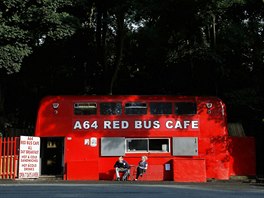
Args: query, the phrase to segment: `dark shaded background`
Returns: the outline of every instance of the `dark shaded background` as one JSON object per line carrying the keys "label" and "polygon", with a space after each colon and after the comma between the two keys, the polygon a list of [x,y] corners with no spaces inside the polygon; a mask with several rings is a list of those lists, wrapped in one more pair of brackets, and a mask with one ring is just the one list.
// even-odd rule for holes
{"label": "dark shaded background", "polygon": [[[108,1],[100,0],[54,1],[48,2],[14,1],[10,0],[0,2],[2,15],[0,15],[0,45],[1,49],[0,62],[0,123],[2,136],[33,135],[39,101],[46,95],[79,95],[102,94],[125,95],[133,94],[142,95],[187,95],[216,96],[220,98],[226,103],[229,123],[241,123],[246,135],[256,137],[258,175],[264,177],[264,161],[262,153],[264,138],[264,97],[263,93],[264,55],[264,28],[263,17],[264,3],[260,0],[198,0],[169,0],[165,1],[155,0],[114,0]],[[8,45],[25,47],[13,51],[9,49]],[[28,49],[30,53],[24,53]],[[6,57],[7,48],[9,52]]]}

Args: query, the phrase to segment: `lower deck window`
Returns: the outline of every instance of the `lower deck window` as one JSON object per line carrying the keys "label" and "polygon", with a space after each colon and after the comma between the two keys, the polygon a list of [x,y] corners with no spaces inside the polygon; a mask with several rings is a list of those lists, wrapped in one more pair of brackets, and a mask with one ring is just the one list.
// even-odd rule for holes
{"label": "lower deck window", "polygon": [[159,138],[129,138],[127,139],[126,140],[126,152],[165,152],[169,152],[169,139],[167,138],[157,139]]}

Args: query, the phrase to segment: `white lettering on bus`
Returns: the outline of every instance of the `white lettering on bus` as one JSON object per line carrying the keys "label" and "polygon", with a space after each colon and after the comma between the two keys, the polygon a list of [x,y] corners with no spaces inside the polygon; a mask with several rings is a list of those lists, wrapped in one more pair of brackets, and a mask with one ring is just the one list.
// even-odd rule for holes
{"label": "white lettering on bus", "polygon": [[153,128],[155,129],[159,129],[160,127],[160,122],[158,121],[154,121],[153,124]]}
{"label": "white lettering on bus", "polygon": [[138,120],[134,122],[135,129],[139,129],[143,128],[145,129],[149,129],[153,128],[156,129],[160,128],[160,122],[158,121],[138,121]]}
{"label": "white lettering on bus", "polygon": [[194,129],[198,129],[199,128],[197,119],[196,121],[192,121],[192,128]]}
{"label": "white lettering on bus", "polygon": [[111,122],[109,121],[104,121],[104,129],[111,129]]}
{"label": "white lettering on bus", "polygon": [[176,121],[175,127],[173,127],[177,129],[178,128],[182,129],[182,125],[180,121]]}
{"label": "white lettering on bus", "polygon": [[121,127],[122,129],[126,129],[130,126],[129,125],[128,121],[122,121],[121,123]]}
{"label": "white lettering on bus", "polygon": [[189,124],[190,126],[190,121],[184,121],[184,127],[185,129],[188,128]]}
{"label": "white lettering on bus", "polygon": [[170,121],[166,121],[165,125],[167,129],[188,129],[191,124],[191,128],[193,129],[197,129],[199,128],[198,123],[198,121],[192,121],[186,120],[182,121],[178,120],[174,123],[173,121],[169,120]]}
{"label": "white lettering on bus", "polygon": [[76,121],[74,125],[74,128],[72,129],[82,129],[80,121]]}
{"label": "white lettering on bus", "polygon": [[172,126],[173,122],[172,121],[168,121],[165,123],[166,127],[166,128],[170,129],[174,127]]}
{"label": "white lettering on bus", "polygon": [[84,121],[83,124],[83,128],[85,129],[89,129],[90,127],[89,121]]}
{"label": "white lettering on bus", "polygon": [[113,129],[120,129],[120,121],[113,121]]}
{"label": "white lettering on bus", "polygon": [[84,129],[88,129],[92,128],[93,129],[97,129],[98,127],[97,121],[93,121],[91,125],[89,121],[84,121],[81,125],[81,122],[80,121],[76,121],[73,128],[74,130],[77,129],[81,129],[79,130]]}
{"label": "white lettering on bus", "polygon": [[142,124],[141,121],[135,121],[135,129],[139,129],[142,128]]}
{"label": "white lettering on bus", "polygon": [[113,121],[104,121],[104,129],[126,129],[130,126],[129,125],[128,121],[120,121],[117,120]]}
{"label": "white lettering on bus", "polygon": [[[168,120],[164,122],[165,126],[161,126],[161,125],[160,121],[156,120],[135,120],[134,123],[134,129],[161,129],[159,128],[164,127],[167,129],[199,129],[199,121],[197,120],[177,120],[171,119],[173,120]],[[112,121],[106,120],[102,122],[103,126],[103,129],[107,130],[108,129],[116,130],[121,129],[128,129],[130,126],[130,122],[125,120],[114,120]],[[98,121],[90,121],[84,120],[86,121],[75,121],[73,128],[75,130],[82,130],[95,129],[99,128],[98,123]]]}

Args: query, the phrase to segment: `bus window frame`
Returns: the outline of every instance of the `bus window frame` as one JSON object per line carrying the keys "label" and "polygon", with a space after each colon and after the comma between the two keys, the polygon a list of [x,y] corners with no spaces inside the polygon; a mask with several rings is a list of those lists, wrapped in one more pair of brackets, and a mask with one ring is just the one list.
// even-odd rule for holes
{"label": "bus window frame", "polygon": [[[173,114],[177,116],[190,116],[197,115],[198,113],[198,109],[197,102],[193,101],[174,101],[173,104]],[[195,113],[177,113],[177,109],[175,108],[179,107],[176,105],[179,103],[183,104],[186,103],[184,104],[190,103],[194,104],[195,108]]]}
{"label": "bus window frame", "polygon": [[[73,102],[73,115],[76,116],[91,116],[98,115],[98,102],[91,101],[87,102],[83,102],[84,101],[80,102]],[[95,104],[95,108],[94,109],[95,109],[95,113],[85,114],[86,113],[76,114],[75,109],[76,111],[76,104]],[[91,108],[89,109],[93,109],[91,107],[90,107],[88,108],[87,109]]]}
{"label": "bus window frame", "polygon": [[[149,114],[154,116],[169,115],[173,115],[174,113],[174,102],[168,101],[167,102],[161,101],[152,101],[150,102],[149,103]],[[169,104],[171,105],[170,110],[172,112],[168,113],[152,113],[152,104],[157,104],[155,105],[160,104]]]}
{"label": "bus window frame", "polygon": [[[149,103],[145,101],[136,101],[138,102],[132,101],[127,101],[123,103],[124,111],[123,110],[124,114],[122,115],[129,116],[141,116],[148,115],[149,113]],[[146,111],[147,112],[138,114],[132,113],[134,114],[128,113],[125,111],[128,109],[146,109]],[[133,103],[137,104],[136,103],[140,104],[139,103],[147,105],[144,107],[138,106],[134,106],[126,107],[127,103],[128,105],[130,103],[132,104]],[[138,108],[133,108],[133,107],[137,107]]]}
{"label": "bus window frame", "polygon": [[[126,154],[141,153],[171,153],[171,138],[125,138],[125,152]],[[130,140],[147,140],[147,150],[141,151],[143,150],[128,151],[128,142],[126,142]],[[168,144],[167,145],[167,151],[159,150],[150,150],[149,147],[150,143],[149,145],[149,140],[154,140],[152,139],[161,140],[167,140]]]}
{"label": "bus window frame", "polygon": [[[117,102],[113,101],[109,101],[105,102],[99,102],[99,106],[98,104],[99,110],[98,109],[99,114],[97,115],[102,116],[123,116],[124,115],[123,104],[121,101],[115,101]],[[122,111],[118,114],[102,114],[101,111],[101,104],[106,104],[107,103],[114,103],[122,105],[121,106],[120,111]]]}

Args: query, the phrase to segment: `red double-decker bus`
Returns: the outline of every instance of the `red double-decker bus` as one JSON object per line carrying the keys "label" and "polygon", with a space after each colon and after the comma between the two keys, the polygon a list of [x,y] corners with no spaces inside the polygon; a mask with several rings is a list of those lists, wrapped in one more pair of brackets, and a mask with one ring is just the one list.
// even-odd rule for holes
{"label": "red double-decker bus", "polygon": [[[255,161],[254,138],[245,138],[230,137],[228,134],[225,104],[219,99],[215,97],[175,96],[143,96],[132,95],[128,96],[52,96],[44,98],[40,104],[35,131],[35,135],[41,137],[41,175],[62,175],[65,180],[113,180],[115,176],[113,165],[119,156],[123,156],[132,167],[136,167],[142,155],[148,156],[149,168],[141,179],[146,180],[159,181],[168,180],[188,182],[204,182],[208,179],[228,179],[234,175],[255,175]],[[131,179],[135,173],[131,170]],[[247,144],[246,148],[241,145]]]}

